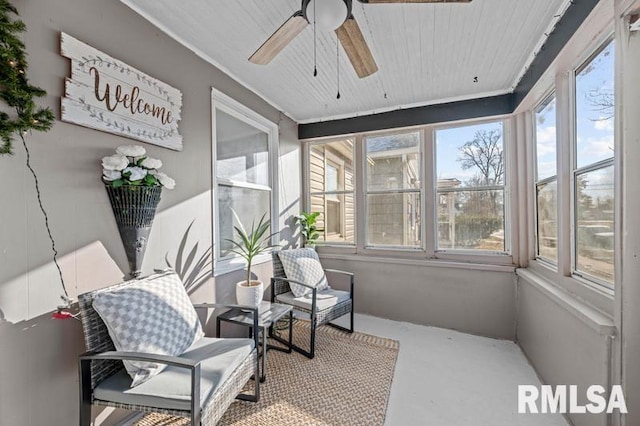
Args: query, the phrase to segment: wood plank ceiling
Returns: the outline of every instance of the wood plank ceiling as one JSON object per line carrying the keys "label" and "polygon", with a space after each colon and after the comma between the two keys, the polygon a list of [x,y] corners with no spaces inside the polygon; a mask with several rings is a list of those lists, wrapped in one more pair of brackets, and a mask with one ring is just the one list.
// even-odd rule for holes
{"label": "wood plank ceiling", "polygon": [[553,24],[565,10],[568,0],[476,0],[467,4],[364,4],[354,1],[353,11],[380,70],[368,78],[358,79],[343,50],[339,48],[340,99],[336,99],[337,87],[336,36],[334,32],[317,34],[318,77],[313,77],[314,55],[314,32],[311,24],[268,65],[256,65],[248,61],[249,56],[287,19],[300,8],[300,0],[193,0],[189,2],[178,2],[171,0],[120,0],[170,35],[225,71],[291,117],[300,123],[355,116],[412,106],[425,105],[502,94],[511,92]]}

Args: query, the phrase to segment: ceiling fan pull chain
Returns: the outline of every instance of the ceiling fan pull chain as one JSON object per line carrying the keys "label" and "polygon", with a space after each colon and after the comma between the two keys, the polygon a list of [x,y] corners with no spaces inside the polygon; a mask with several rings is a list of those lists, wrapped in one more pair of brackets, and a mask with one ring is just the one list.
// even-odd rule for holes
{"label": "ceiling fan pull chain", "polygon": [[338,38],[336,38],[336,48],[337,68],[337,94],[336,98],[339,99],[341,98],[340,91],[340,72],[339,51],[339,47],[340,43]]}
{"label": "ceiling fan pull chain", "polygon": [[316,24],[316,1],[313,2],[314,14],[313,24],[314,38],[314,68],[313,77],[317,77],[318,73],[317,68],[317,45]]}

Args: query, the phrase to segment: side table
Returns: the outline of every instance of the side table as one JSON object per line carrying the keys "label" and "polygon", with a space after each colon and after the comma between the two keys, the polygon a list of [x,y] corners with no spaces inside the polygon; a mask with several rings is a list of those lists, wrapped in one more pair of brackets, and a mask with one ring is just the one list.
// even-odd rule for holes
{"label": "side table", "polygon": [[[266,378],[266,359],[268,350],[275,350],[288,353],[292,353],[292,335],[293,313],[291,306],[282,304],[263,301],[258,308],[258,331],[252,330],[254,322],[251,313],[238,308],[233,308],[217,316],[216,323],[216,337],[220,338],[221,324],[222,321],[249,327],[251,333],[255,332],[262,333],[262,350],[260,354],[262,358],[261,367],[260,381],[264,382]],[[273,325],[286,315],[289,315],[288,322],[288,330],[289,334],[286,348],[267,344],[267,337],[272,335],[273,331]]]}

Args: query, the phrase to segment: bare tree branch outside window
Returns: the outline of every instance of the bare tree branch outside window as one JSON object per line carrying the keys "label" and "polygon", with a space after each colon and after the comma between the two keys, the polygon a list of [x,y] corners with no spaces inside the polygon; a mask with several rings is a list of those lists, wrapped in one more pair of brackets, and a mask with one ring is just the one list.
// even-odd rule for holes
{"label": "bare tree branch outside window", "polygon": [[593,107],[593,111],[601,113],[598,118],[590,118],[591,121],[605,121],[614,118],[614,95],[613,90],[602,87],[599,87],[591,90],[586,95],[586,101]]}
{"label": "bare tree branch outside window", "polygon": [[476,132],[473,140],[467,142],[459,148],[460,154],[457,160],[461,163],[462,169],[465,170],[476,168],[479,174],[470,180],[470,186],[476,186],[479,184],[490,186],[503,184],[504,176],[504,164],[502,142],[502,131],[495,129],[493,130],[481,130]]}

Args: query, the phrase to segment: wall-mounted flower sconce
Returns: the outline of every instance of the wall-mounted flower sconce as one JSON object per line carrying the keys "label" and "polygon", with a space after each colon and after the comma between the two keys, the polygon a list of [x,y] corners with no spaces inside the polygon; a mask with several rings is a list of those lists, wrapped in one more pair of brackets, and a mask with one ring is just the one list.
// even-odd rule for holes
{"label": "wall-mounted flower sconce", "polygon": [[141,275],[142,264],[157,207],[159,203],[163,186],[169,189],[175,188],[175,181],[164,173],[156,171],[163,165],[161,161],[146,156],[146,150],[139,146],[122,146],[117,148],[116,154],[102,159],[103,171],[103,178],[130,268],[130,275],[135,278]]}

